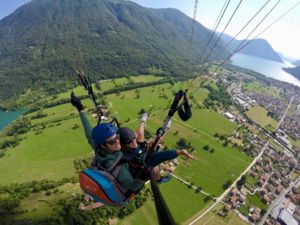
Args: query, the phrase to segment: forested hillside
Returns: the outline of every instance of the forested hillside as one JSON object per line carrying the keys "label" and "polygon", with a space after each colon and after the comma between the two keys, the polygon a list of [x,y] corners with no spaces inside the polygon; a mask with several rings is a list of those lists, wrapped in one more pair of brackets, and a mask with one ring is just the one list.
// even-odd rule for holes
{"label": "forested hillside", "polygon": [[289,73],[291,74],[299,80],[300,80],[300,66],[296,66],[298,67],[286,68],[284,68],[282,69]]}
{"label": "forested hillside", "polygon": [[[79,66],[94,79],[122,76],[129,73],[158,73],[182,76],[186,70],[183,66],[190,62],[188,44],[191,35],[192,19],[175,9],[150,9],[144,8],[132,2],[119,0],[34,0],[18,9],[14,13],[0,21],[0,98],[5,98],[20,94],[28,88],[41,88],[54,92],[65,87],[65,80],[74,79],[74,67]],[[200,24],[196,22],[193,45],[193,61],[197,62],[201,55],[201,48],[210,32]],[[219,45],[216,50],[220,49]]]}

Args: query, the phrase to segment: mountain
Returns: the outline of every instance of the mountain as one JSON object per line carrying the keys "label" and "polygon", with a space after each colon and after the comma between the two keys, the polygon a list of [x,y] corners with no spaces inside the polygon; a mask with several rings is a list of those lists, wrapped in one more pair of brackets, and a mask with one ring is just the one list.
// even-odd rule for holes
{"label": "mountain", "polygon": [[300,60],[297,60],[293,62],[291,63],[296,66],[300,66]]}
{"label": "mountain", "polygon": [[[0,99],[20,94],[28,88],[39,87],[55,91],[62,81],[74,79],[74,67],[80,64],[82,69],[94,79],[122,76],[134,73],[148,73],[159,70],[172,75],[182,76],[186,73],[186,69],[190,62],[197,63],[202,53],[201,49],[210,31],[197,22],[195,26],[192,56],[191,58],[188,46],[191,34],[192,19],[176,9],[150,9],[142,7],[133,2],[120,0],[33,0],[0,21]],[[212,54],[213,55],[222,48],[219,44]]]}
{"label": "mountain", "polygon": [[289,73],[295,77],[300,81],[300,66],[296,66],[298,67],[288,68],[283,68],[283,70]]}
{"label": "mountain", "polygon": [[[240,53],[250,55],[266,59],[283,63],[282,59],[281,58],[277,52],[275,52],[271,45],[265,40],[263,39],[255,39],[252,41],[245,47],[238,52]],[[228,46],[228,50],[232,52],[233,51],[234,51],[236,47],[240,45],[244,40],[238,40],[236,39],[232,41],[232,43]],[[224,41],[225,45],[230,42],[232,38],[230,35],[224,34],[223,33],[222,40]],[[246,43],[248,42],[243,42]]]}

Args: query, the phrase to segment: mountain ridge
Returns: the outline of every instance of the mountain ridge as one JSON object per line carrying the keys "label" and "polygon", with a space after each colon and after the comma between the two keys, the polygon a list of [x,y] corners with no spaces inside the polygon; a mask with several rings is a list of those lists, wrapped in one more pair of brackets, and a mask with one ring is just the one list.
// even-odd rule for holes
{"label": "mountain ridge", "polygon": [[[272,47],[267,40],[259,38],[251,41],[251,42],[238,52],[238,53],[250,55],[278,62],[283,63],[283,61],[280,56]],[[236,39],[232,41],[232,43],[228,46],[228,50],[232,52],[234,51],[236,47],[240,45],[244,40],[238,40]],[[227,34],[223,34],[222,38],[225,44],[232,40],[231,36]],[[247,44],[247,41],[243,42]]]}
{"label": "mountain ridge", "polygon": [[[0,99],[24,92],[26,88],[42,86],[46,88],[50,85],[52,89],[56,89],[53,84],[61,80],[76,79],[69,74],[74,74],[74,65],[79,65],[94,79],[99,79],[123,76],[134,73],[150,73],[154,70],[160,70],[167,74],[178,76],[186,73],[186,66],[198,63],[202,53],[201,48],[210,31],[199,23],[196,22],[193,43],[193,51],[189,51],[188,46],[191,33],[192,19],[178,10],[172,9],[151,9],[145,8],[133,2],[118,0],[91,0],[87,2],[80,0],[34,0],[17,9],[14,13],[0,20],[0,70],[0,78],[5,81],[0,84]],[[212,54],[220,50],[223,45],[219,44]],[[16,84],[15,80],[21,81]]]}

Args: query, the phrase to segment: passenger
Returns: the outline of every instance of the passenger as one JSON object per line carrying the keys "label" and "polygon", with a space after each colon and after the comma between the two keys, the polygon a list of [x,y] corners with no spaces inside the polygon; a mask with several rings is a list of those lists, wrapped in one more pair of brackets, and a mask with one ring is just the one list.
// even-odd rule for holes
{"label": "passenger", "polygon": [[[144,131],[148,117],[148,113],[144,113],[141,118],[140,124],[135,133],[130,129],[125,127],[119,129],[120,141],[122,147],[121,150],[126,154],[134,154],[138,157],[132,162],[129,162],[130,169],[132,174],[137,178],[144,180],[150,180],[150,175],[147,171],[143,171],[145,165],[142,161],[142,158],[145,157],[144,155],[151,144],[146,142],[144,136]],[[153,169],[155,179],[159,184],[164,183],[170,181],[172,177],[171,175],[161,176],[160,170],[159,166],[155,166]],[[171,120],[168,125],[167,129],[169,129]]]}
{"label": "passenger", "polygon": [[[110,123],[102,123],[93,128],[91,126],[88,120],[84,111],[84,108],[80,100],[72,93],[71,96],[71,102],[74,107],[76,107],[79,113],[81,121],[83,125],[86,137],[88,141],[94,150],[95,154],[95,165],[100,169],[102,168],[107,169],[111,167],[123,154],[121,150],[120,139],[118,132],[118,128]],[[132,174],[128,163],[123,163],[121,167],[116,178],[121,187],[127,190],[132,193],[136,193],[143,188],[145,181],[135,178],[135,174]],[[154,167],[165,161],[173,159],[180,155],[184,156],[191,159],[197,159],[191,155],[185,150],[175,150],[171,151],[156,152],[151,153],[146,161],[146,166]],[[95,202],[91,204],[91,209],[99,207],[105,205]]]}

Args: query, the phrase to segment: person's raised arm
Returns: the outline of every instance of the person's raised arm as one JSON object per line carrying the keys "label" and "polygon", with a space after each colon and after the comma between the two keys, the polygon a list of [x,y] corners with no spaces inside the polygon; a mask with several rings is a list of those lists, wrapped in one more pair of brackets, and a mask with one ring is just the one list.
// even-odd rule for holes
{"label": "person's raised arm", "polygon": [[143,113],[140,121],[140,124],[136,131],[136,136],[137,142],[144,142],[145,138],[144,135],[145,125],[148,118],[148,114],[147,113]]}
{"label": "person's raised arm", "polygon": [[91,131],[92,133],[92,128],[90,124],[88,119],[84,110],[84,108],[79,98],[75,96],[73,92],[71,94],[71,104],[78,110],[83,127],[84,127],[85,135],[88,141],[92,147],[93,148],[95,148],[94,144],[92,140]]}

